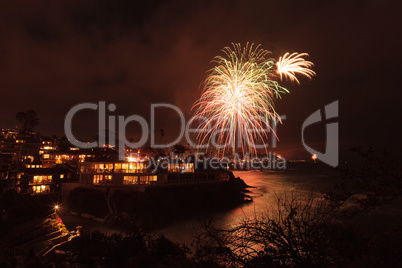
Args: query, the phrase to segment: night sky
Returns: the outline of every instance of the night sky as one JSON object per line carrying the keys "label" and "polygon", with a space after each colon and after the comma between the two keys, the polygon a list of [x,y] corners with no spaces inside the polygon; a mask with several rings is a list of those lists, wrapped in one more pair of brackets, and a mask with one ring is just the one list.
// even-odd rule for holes
{"label": "night sky", "polygon": [[[0,86],[1,90],[0,127],[16,127],[15,113],[31,109],[37,111],[40,121],[36,130],[44,135],[63,135],[64,116],[71,107],[82,102],[97,102],[101,100],[116,104],[117,110],[112,114],[125,116],[136,114],[149,118],[151,104],[161,102],[177,105],[190,118],[192,104],[200,97],[206,73],[213,65],[210,61],[225,47],[233,42],[262,44],[262,48],[272,51],[273,58],[278,58],[286,52],[308,52],[317,75],[313,80],[301,79],[301,85],[284,83],[291,92],[276,103],[277,112],[288,117],[278,129],[280,144],[273,151],[282,153],[288,158],[307,158],[309,154],[302,148],[300,130],[303,121],[316,110],[338,99],[340,106],[339,116],[341,160],[349,160],[349,147],[373,143],[380,151],[385,147],[397,154],[401,151],[401,81],[400,77],[401,47],[401,10],[400,1],[215,1],[109,1],[3,1],[0,5]],[[74,134],[86,138],[97,135],[96,112],[86,112],[74,121]],[[167,137],[175,136],[178,120],[172,112],[158,113],[157,129],[164,128]],[[323,149],[324,125],[319,125],[306,132],[310,146]],[[136,136],[134,129],[128,135]]]}

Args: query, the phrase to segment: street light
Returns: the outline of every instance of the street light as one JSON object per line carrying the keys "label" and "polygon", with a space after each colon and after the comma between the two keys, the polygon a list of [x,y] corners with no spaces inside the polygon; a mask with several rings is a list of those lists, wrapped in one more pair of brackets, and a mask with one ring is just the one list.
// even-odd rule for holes
{"label": "street light", "polygon": [[318,158],[316,154],[313,154],[312,157],[311,157],[314,162],[315,164],[316,162],[317,157]]}

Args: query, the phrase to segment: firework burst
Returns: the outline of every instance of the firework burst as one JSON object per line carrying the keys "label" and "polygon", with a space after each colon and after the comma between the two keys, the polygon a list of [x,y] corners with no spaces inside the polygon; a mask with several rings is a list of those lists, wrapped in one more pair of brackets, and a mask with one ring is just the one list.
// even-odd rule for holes
{"label": "firework burst", "polygon": [[213,61],[217,65],[210,70],[204,84],[203,96],[194,104],[195,115],[192,120],[199,119],[199,133],[197,137],[201,144],[205,142],[212,143],[222,154],[230,147],[235,154],[237,147],[244,153],[256,154],[261,145],[266,148],[264,141],[268,139],[267,132],[273,131],[270,123],[280,121],[279,117],[274,108],[274,100],[280,97],[282,93],[290,92],[278,83],[275,78],[287,77],[294,81],[299,82],[295,77],[296,73],[310,77],[316,73],[309,69],[313,63],[304,61],[305,53],[288,56],[288,53],[278,61],[269,57],[272,53],[259,47],[248,44],[242,48],[240,44],[233,44],[233,49],[227,46],[222,50],[225,56],[216,56]]}
{"label": "firework burst", "polygon": [[300,53],[302,54],[294,53],[291,54],[287,53],[284,56],[280,57],[277,63],[276,62],[277,68],[277,72],[281,78],[285,77],[292,81],[294,81],[300,84],[299,80],[297,79],[296,74],[303,75],[311,79],[315,74],[314,70],[309,69],[314,65],[311,61],[306,61],[303,57],[309,55],[306,53]]}

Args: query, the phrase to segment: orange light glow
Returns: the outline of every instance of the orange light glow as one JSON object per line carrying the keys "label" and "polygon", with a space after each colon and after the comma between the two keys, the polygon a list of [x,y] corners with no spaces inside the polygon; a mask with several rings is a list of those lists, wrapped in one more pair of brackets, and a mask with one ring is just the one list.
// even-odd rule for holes
{"label": "orange light glow", "polygon": [[312,157],[311,157],[315,164],[317,157],[317,155],[315,154],[313,154]]}

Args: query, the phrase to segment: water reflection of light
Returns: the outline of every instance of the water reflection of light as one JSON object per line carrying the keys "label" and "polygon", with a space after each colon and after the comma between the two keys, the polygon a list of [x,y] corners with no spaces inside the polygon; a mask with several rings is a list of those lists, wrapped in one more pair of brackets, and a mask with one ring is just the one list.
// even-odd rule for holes
{"label": "water reflection of light", "polygon": [[194,232],[200,231],[204,223],[212,218],[216,227],[226,228],[238,224],[247,217],[251,218],[259,214],[267,212],[274,213],[277,208],[277,201],[278,197],[290,196],[293,193],[308,199],[312,194],[314,198],[320,198],[325,190],[336,180],[338,175],[329,169],[322,173],[318,173],[316,168],[311,170],[289,171],[237,171],[233,172],[235,177],[239,177],[244,180],[247,185],[255,187],[247,189],[251,192],[245,193],[253,198],[253,202],[247,203],[233,209],[224,212],[212,213],[206,216],[201,219],[197,218],[179,221],[158,231],[171,240],[188,244],[192,241]]}

